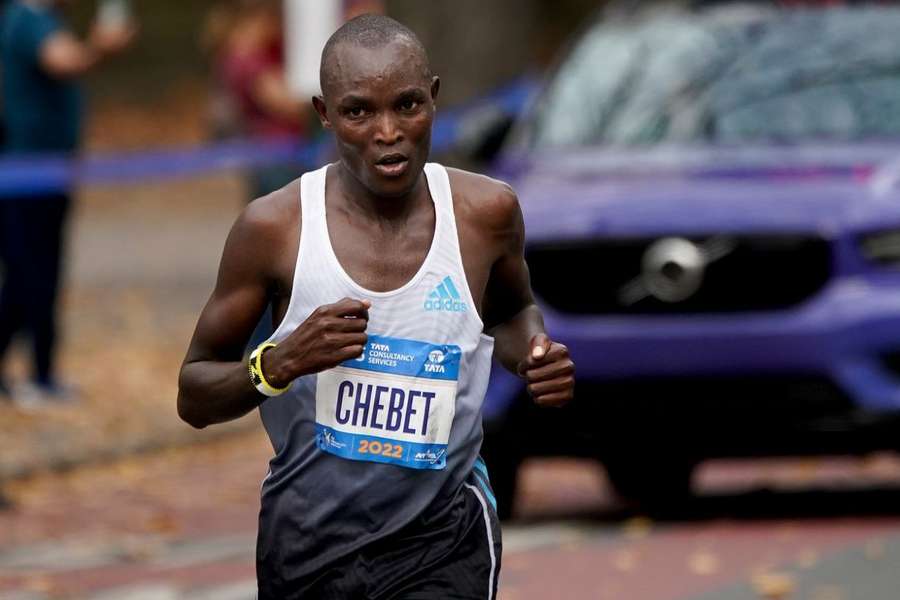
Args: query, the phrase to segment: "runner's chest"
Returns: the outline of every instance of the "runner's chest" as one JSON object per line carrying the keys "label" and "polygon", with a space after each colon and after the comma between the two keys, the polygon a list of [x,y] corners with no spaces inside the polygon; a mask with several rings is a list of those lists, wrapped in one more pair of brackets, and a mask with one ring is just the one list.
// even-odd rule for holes
{"label": "runner's chest", "polygon": [[362,287],[379,292],[400,288],[414,276],[427,257],[434,234],[434,220],[433,215],[429,220],[417,219],[418,223],[411,223],[401,231],[385,231],[375,227],[367,227],[351,223],[329,224],[329,234],[336,257],[347,274]]}

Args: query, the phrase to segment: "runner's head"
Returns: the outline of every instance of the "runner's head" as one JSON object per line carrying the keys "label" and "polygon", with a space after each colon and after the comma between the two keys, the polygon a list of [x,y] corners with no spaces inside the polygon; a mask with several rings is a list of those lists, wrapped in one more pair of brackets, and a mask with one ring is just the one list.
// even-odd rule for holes
{"label": "runner's head", "polygon": [[435,100],[439,87],[439,79],[432,75],[424,47],[412,31],[388,16],[366,14],[348,21],[331,36],[323,51],[320,70],[322,95],[312,99],[324,127],[334,129],[340,159],[349,172],[367,189],[376,196],[395,197],[409,193],[418,181],[429,153]]}

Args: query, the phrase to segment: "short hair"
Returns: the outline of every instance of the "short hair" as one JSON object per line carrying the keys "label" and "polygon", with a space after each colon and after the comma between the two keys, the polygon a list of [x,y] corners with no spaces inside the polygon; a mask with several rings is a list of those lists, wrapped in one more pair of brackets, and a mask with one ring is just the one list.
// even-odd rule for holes
{"label": "short hair", "polygon": [[323,48],[320,65],[320,87],[324,93],[328,63],[336,48],[342,44],[346,43],[367,48],[379,48],[399,38],[409,41],[423,57],[426,71],[425,75],[430,78],[431,74],[426,51],[421,41],[413,31],[401,23],[387,16],[378,14],[362,14],[346,22],[331,35]]}

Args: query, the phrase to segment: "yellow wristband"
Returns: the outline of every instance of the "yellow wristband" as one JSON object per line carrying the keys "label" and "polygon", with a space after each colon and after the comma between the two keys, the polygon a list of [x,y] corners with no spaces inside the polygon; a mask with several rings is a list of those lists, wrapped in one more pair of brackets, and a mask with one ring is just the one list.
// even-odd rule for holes
{"label": "yellow wristband", "polygon": [[250,378],[251,382],[257,390],[262,394],[269,397],[279,396],[291,388],[292,382],[282,388],[277,388],[273,386],[268,382],[263,374],[261,363],[263,353],[267,350],[276,346],[276,344],[270,342],[266,342],[257,347],[250,355],[248,363]]}

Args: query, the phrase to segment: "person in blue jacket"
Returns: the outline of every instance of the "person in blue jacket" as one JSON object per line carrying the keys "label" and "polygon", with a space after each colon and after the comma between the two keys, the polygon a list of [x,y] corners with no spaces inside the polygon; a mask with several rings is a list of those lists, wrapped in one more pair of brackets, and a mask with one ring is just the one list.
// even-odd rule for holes
{"label": "person in blue jacket", "polygon": [[[78,39],[67,26],[61,11],[67,0],[7,0],[0,16],[0,69],[2,73],[2,103],[5,127],[4,153],[8,156],[25,157],[37,155],[72,156],[77,150],[81,137],[83,105],[78,79],[102,63],[104,59],[127,48],[135,38],[135,27],[130,19],[110,18],[114,11],[106,10],[107,17],[96,19],[86,40]],[[3,377],[3,359],[14,335],[25,333],[32,341],[34,363],[31,381],[13,388],[12,396],[22,407],[32,407],[68,398],[72,394],[57,378],[54,361],[56,345],[56,303],[59,289],[64,226],[71,202],[69,189],[22,190],[20,196],[0,198],[0,266],[2,270],[2,290],[0,294],[0,396],[10,397],[10,387]]]}

